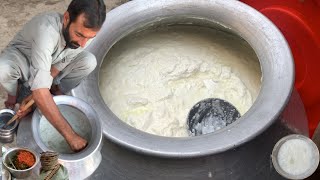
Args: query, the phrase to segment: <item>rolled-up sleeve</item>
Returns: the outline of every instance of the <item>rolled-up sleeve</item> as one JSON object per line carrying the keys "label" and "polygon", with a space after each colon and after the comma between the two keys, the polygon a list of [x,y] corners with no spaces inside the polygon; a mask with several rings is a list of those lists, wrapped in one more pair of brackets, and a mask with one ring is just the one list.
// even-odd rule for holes
{"label": "rolled-up sleeve", "polygon": [[52,84],[53,78],[50,73],[50,70],[52,62],[52,54],[55,48],[58,41],[59,34],[49,25],[44,23],[38,25],[31,34],[32,34],[33,38],[31,45],[31,55],[30,72],[30,76],[28,81],[32,91],[33,90],[43,88],[50,88]]}

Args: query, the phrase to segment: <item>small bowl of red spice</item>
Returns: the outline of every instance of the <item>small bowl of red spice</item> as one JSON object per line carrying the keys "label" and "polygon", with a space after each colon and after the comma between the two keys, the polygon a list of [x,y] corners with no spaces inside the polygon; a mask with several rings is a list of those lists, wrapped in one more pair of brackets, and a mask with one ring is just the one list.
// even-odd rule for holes
{"label": "small bowl of red spice", "polygon": [[10,172],[13,177],[21,179],[29,177],[31,175],[32,171],[36,166],[39,161],[38,157],[34,151],[26,148],[15,147],[10,149],[4,154],[3,159],[3,163],[6,169]]}

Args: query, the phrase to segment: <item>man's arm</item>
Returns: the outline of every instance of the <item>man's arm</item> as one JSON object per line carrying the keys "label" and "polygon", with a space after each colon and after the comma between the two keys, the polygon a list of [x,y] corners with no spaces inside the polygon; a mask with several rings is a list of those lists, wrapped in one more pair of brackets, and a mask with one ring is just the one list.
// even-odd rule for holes
{"label": "man's arm", "polygon": [[37,89],[32,92],[32,94],[33,98],[36,103],[38,108],[40,109],[42,113],[47,119],[59,132],[66,140],[70,146],[73,151],[77,151],[81,150],[86,147],[87,141],[78,135],[72,128],[65,119],[60,112],[51,95],[51,94],[47,88],[40,88],[42,89]]}

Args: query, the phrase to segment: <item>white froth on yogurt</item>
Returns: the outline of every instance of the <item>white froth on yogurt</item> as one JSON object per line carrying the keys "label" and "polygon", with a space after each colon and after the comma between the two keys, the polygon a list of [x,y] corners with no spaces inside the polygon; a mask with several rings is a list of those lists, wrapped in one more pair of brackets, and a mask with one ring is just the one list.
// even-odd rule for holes
{"label": "white froth on yogurt", "polygon": [[100,92],[105,102],[115,115],[128,124],[143,131],[160,136],[183,137],[188,136],[186,120],[189,110],[200,100],[212,97],[223,99],[233,104],[242,115],[248,111],[257,96],[260,86],[261,73],[259,63],[255,54],[248,44],[240,38],[221,31],[207,28],[180,26],[160,29],[137,34],[126,38],[115,45],[109,52],[100,69]]}

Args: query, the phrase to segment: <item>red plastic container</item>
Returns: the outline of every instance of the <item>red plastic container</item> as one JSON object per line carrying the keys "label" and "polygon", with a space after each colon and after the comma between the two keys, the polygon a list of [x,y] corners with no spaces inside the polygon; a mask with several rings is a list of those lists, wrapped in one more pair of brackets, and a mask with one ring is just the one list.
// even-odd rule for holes
{"label": "red plastic container", "polygon": [[312,136],[320,120],[320,44],[320,0],[241,0],[245,3],[256,9],[269,18],[281,31],[287,40],[291,49],[294,58],[296,75],[295,83],[295,87],[298,91],[304,104],[305,109],[307,114],[310,136]]}

